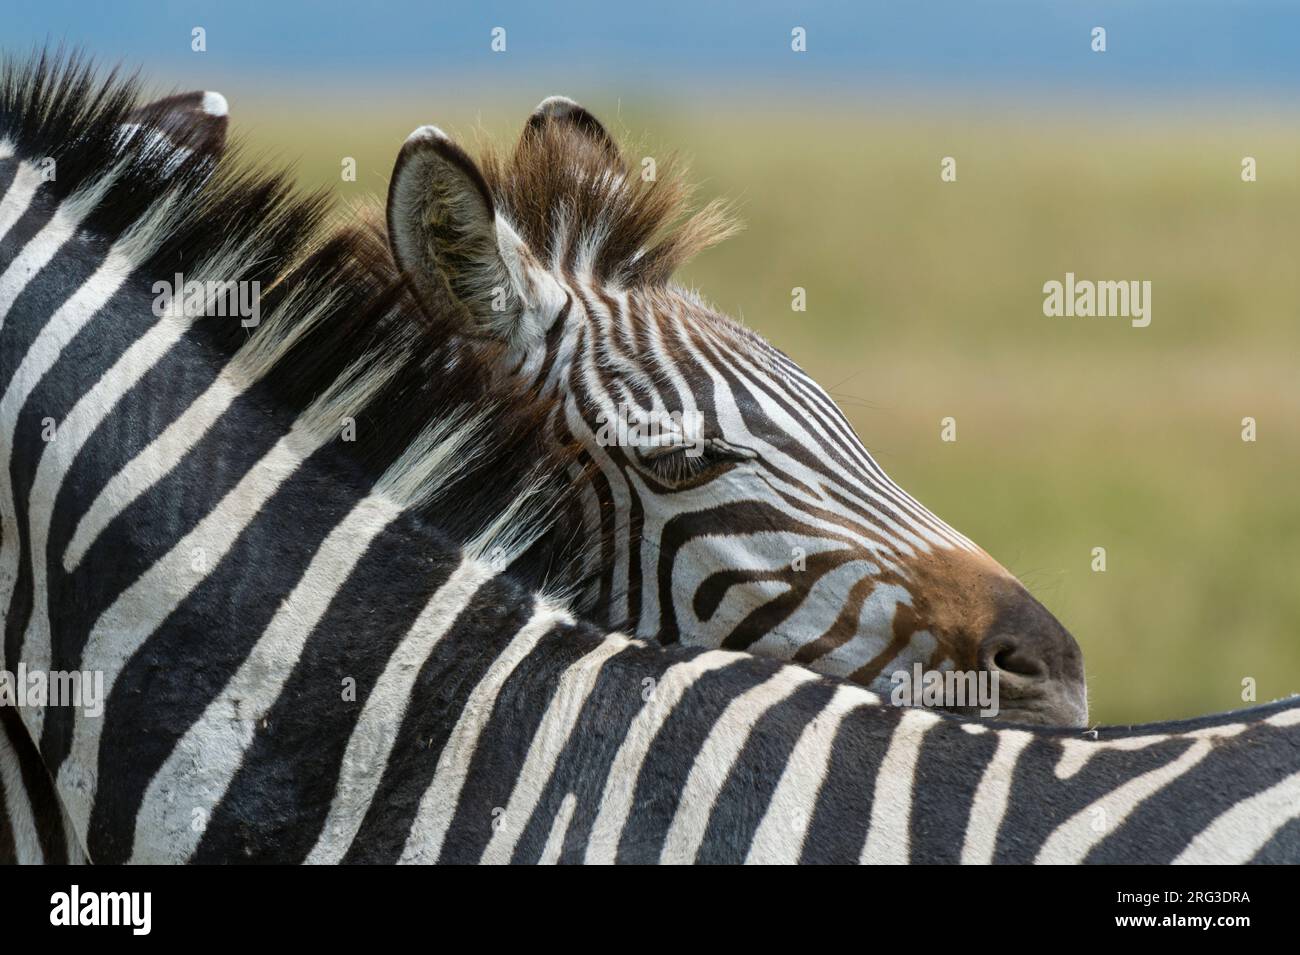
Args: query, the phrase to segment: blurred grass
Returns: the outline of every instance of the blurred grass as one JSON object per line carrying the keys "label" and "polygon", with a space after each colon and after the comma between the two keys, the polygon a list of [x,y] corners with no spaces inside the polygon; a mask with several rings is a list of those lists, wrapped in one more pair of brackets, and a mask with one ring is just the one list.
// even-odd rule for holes
{"label": "blurred grass", "polygon": [[[992,121],[900,107],[871,114],[825,108],[810,113],[754,103],[725,117],[704,116],[686,105],[587,103],[636,142],[665,143],[692,156],[702,196],[737,199],[748,231],[693,263],[681,277],[788,352],[831,391],[877,458],[898,482],[1017,573],[1075,634],[1084,649],[1096,721],[1137,722],[1240,707],[1242,678],[1255,678],[1260,701],[1300,691],[1300,510],[1296,498],[1300,459],[1300,133],[1218,112],[1209,121],[1133,117],[1109,123],[1088,115],[1063,120],[1027,113]],[[287,101],[256,98],[235,106],[233,122],[255,154],[296,159],[301,182],[352,197],[383,194],[396,151],[411,128],[432,120],[472,144],[477,135],[512,141],[531,103],[500,99],[475,104],[491,121],[484,132],[457,102]],[[1046,318],[1041,285],[1069,271],[1081,278],[1152,281],[1153,321],[1142,330],[1121,319]],[[951,414],[959,423],[956,443],[939,441],[940,419]],[[1258,420],[1258,443],[1240,441],[1240,420],[1249,414]],[[1244,155],[1257,157],[1259,182],[1240,182]],[[957,182],[939,182],[943,156],[957,158]],[[807,288],[808,312],[789,310],[793,286]],[[358,182],[339,180],[343,156],[357,159]],[[1108,571],[1091,572],[1091,549],[1106,547]]]}

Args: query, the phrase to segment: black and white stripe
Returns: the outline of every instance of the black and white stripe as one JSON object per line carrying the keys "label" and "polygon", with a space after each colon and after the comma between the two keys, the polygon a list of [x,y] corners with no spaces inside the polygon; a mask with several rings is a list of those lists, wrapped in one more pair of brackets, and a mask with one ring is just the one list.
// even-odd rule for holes
{"label": "black and white stripe", "polygon": [[54,786],[15,709],[0,705],[0,864],[72,864],[85,862],[85,856],[56,794]]}
{"label": "black and white stripe", "polygon": [[[572,492],[537,434],[549,411],[509,394],[484,397],[482,371],[411,312],[363,236],[316,244],[315,209],[288,200],[276,184],[228,178],[201,149],[180,160],[159,154],[149,127],[124,145],[116,133],[132,102],[87,116],[75,83],[55,83],[42,116],[104,126],[63,147],[70,176],[30,186],[34,144],[13,117],[15,84],[32,83],[32,69],[0,80],[0,190],[0,596],[5,612],[3,667],[102,672],[108,701],[101,718],[69,706],[22,706],[17,714],[52,778],[75,840],[95,862],[1146,861],[1153,850],[1173,861],[1298,860],[1300,700],[1183,724],[1080,736],[1075,730],[997,727],[885,705],[868,689],[741,652],[655,644],[581,622],[555,594],[570,585],[571,554],[555,547]],[[151,283],[177,270],[227,280],[266,278],[263,323],[249,333],[227,318],[157,316],[151,308]],[[116,159],[77,173],[73,151],[108,135]],[[356,421],[355,441],[342,440],[341,420]]]}

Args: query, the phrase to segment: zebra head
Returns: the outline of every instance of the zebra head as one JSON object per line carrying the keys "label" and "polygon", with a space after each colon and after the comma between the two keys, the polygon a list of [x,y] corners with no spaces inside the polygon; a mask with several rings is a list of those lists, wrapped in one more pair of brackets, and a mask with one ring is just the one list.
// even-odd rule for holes
{"label": "zebra head", "polygon": [[537,107],[512,155],[488,154],[478,163],[436,126],[415,130],[400,152],[388,191],[387,224],[392,252],[416,298],[431,317],[452,317],[492,362],[501,380],[556,402],[555,439],[581,444],[586,458],[585,523],[592,535],[589,612],[601,622],[662,641],[747,650],[889,690],[893,673],[915,669],[997,673],[1000,717],[1027,722],[1086,723],[1087,705],[1080,649],[1065,628],[997,561],[919,504],[881,471],[827,393],[782,352],[669,279],[683,259],[730,233],[730,222],[716,203],[686,215],[687,190],[663,161],[651,177],[625,158],[602,125],[575,102],[554,96]]}

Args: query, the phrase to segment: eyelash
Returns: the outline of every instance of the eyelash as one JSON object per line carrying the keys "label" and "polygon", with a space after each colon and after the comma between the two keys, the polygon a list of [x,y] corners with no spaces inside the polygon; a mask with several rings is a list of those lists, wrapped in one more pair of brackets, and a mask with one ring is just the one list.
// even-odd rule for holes
{"label": "eyelash", "polygon": [[658,455],[648,459],[643,458],[641,463],[648,470],[665,483],[678,483],[692,479],[708,470],[717,460],[706,445],[701,454],[690,456],[685,448],[671,453]]}

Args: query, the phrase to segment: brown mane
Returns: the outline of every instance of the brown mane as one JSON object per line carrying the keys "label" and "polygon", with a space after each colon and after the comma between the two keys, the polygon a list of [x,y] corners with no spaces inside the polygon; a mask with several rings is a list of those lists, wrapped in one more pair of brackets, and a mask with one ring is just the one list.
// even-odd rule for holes
{"label": "brown mane", "polygon": [[595,279],[625,288],[666,284],[676,269],[694,255],[732,235],[738,228],[725,203],[717,199],[692,212],[692,190],[684,178],[684,164],[672,154],[657,161],[654,180],[643,180],[640,162],[631,160],[607,139],[579,134],[561,124],[547,123],[529,127],[509,155],[489,147],[478,160],[499,208],[539,258],[552,267],[571,268],[580,253],[589,257],[587,262]]}

